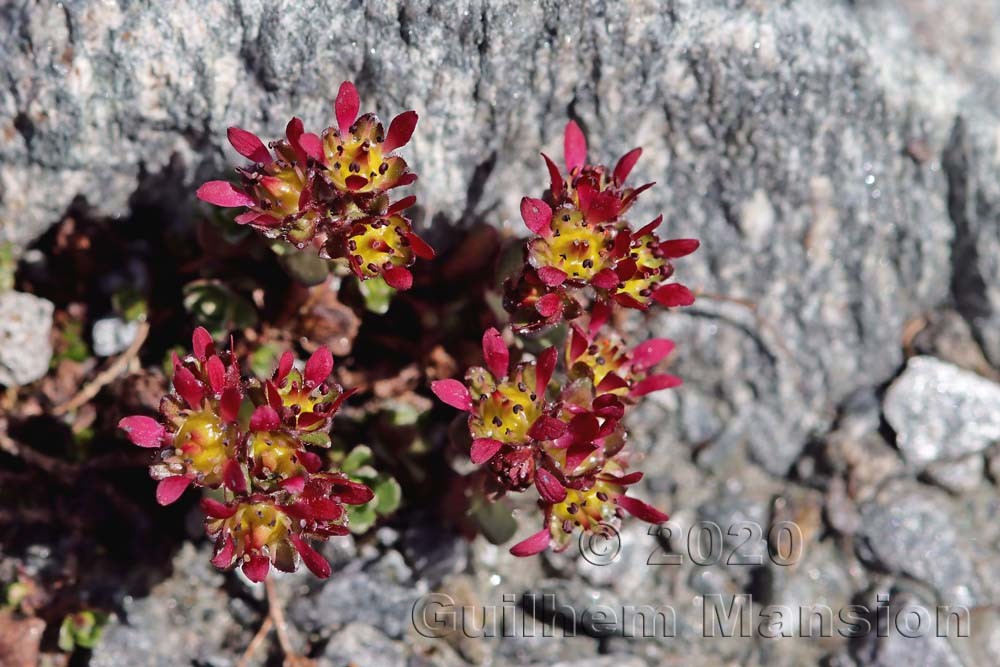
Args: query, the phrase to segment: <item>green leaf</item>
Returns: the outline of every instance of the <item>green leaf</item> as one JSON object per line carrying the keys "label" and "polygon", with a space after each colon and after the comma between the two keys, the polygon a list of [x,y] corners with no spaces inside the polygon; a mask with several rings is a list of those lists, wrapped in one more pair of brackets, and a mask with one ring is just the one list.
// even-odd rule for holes
{"label": "green leaf", "polygon": [[350,531],[355,534],[360,534],[368,531],[374,524],[377,517],[376,512],[373,506],[373,501],[363,506],[353,506],[348,509],[348,518]]}
{"label": "green leaf", "polygon": [[14,250],[16,246],[11,242],[0,243],[0,294],[14,289],[15,277],[17,266],[17,261]]}
{"label": "green leaf", "polygon": [[311,286],[323,283],[330,273],[329,261],[311,253],[297,250],[288,246],[292,252],[277,252],[279,262],[288,275],[303,285]]}
{"label": "green leaf", "polygon": [[329,448],[331,445],[331,438],[328,432],[318,431],[298,436],[300,437],[298,438],[305,443],[311,445],[324,448]]}
{"label": "green leaf", "polygon": [[127,321],[136,321],[141,319],[145,319],[148,311],[148,305],[144,296],[137,290],[130,287],[126,287],[119,290],[112,295],[112,308],[121,318]]}
{"label": "green leaf", "polygon": [[388,285],[380,276],[363,281],[359,279],[359,290],[364,299],[366,309],[376,314],[385,314],[389,309],[392,298],[395,294],[396,290]]}
{"label": "green leaf", "polygon": [[281,350],[277,345],[271,344],[263,344],[251,353],[249,358],[250,368],[257,377],[266,378],[271,376],[276,366]]}
{"label": "green leaf", "polygon": [[371,449],[365,445],[356,445],[347,455],[341,464],[341,471],[349,475],[355,474],[358,469],[373,462],[374,456]]}
{"label": "green leaf", "polygon": [[501,544],[511,539],[517,531],[517,522],[512,515],[511,509],[501,502],[494,502],[484,501],[474,510],[472,515],[485,538],[493,544]]}
{"label": "green leaf", "polygon": [[204,326],[217,339],[224,338],[230,331],[256,326],[258,316],[255,308],[250,301],[219,281],[199,280],[188,284],[183,289],[184,296],[183,304],[198,325]]}
{"label": "green leaf", "polygon": [[108,619],[107,615],[99,612],[87,611],[83,611],[68,615],[63,619],[59,632],[58,645],[61,650],[71,652],[77,647],[88,649],[94,648],[100,639]]}
{"label": "green leaf", "polygon": [[376,482],[373,488],[375,494],[376,512],[380,515],[387,515],[395,511],[399,507],[402,497],[402,492],[400,484],[393,478],[387,476]]}

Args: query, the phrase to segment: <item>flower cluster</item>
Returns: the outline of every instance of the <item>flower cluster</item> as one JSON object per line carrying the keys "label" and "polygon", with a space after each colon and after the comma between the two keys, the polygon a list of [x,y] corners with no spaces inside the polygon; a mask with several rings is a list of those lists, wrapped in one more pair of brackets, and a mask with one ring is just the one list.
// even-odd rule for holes
{"label": "flower cluster", "polygon": [[409,141],[417,123],[416,111],[405,111],[394,118],[386,131],[378,117],[370,113],[359,116],[360,99],[353,83],[342,83],[335,102],[336,127],[328,127],[319,135],[305,131],[302,120],[294,117],[286,127],[285,139],[270,143],[270,151],[256,135],[236,127],[229,128],[228,137],[235,150],[253,163],[237,169],[241,182],[239,186],[226,181],[209,181],[200,187],[196,196],[205,201],[222,207],[246,207],[236,218],[237,223],[251,226],[271,238],[281,238],[301,249],[312,245],[323,258],[346,258],[355,274],[362,280],[380,276],[394,288],[405,290],[413,284],[409,268],[417,258],[432,259],[435,251],[413,231],[411,221],[401,213],[415,203],[413,195],[391,202],[390,190],[413,183],[417,178],[396,151]]}
{"label": "flower cluster", "polygon": [[565,549],[575,532],[599,532],[628,514],[652,523],[667,521],[667,515],[628,494],[628,487],[642,479],[642,472],[630,472],[623,419],[627,409],[647,393],[679,386],[680,378],[655,370],[675,350],[673,341],[655,338],[630,347],[610,324],[616,308],[647,310],[653,303],[668,307],[692,304],[694,295],[683,284],[668,281],[674,273],[671,260],[694,252],[699,242],[690,239],[660,240],[656,234],[661,217],[635,232],[623,217],[637,196],[652,184],[632,188],[625,182],[641,151],[637,148],[620,159],[614,170],[586,163],[586,143],[575,122],[566,127],[566,177],[544,156],[551,178],[550,201],[524,198],[520,212],[534,236],[525,243],[525,265],[519,275],[506,281],[505,301],[517,332],[534,331],[566,320],[570,329],[561,350],[551,346],[532,358],[511,366],[511,351],[498,330],[491,327],[481,339],[485,366],[468,369],[464,383],[454,379],[437,380],[431,388],[442,401],[468,414],[472,463],[485,465],[502,493],[536,490],[544,518],[544,528],[510,549],[517,556],[530,556],[548,548]]}
{"label": "flower cluster", "polygon": [[612,304],[644,311],[655,303],[667,307],[690,305],[695,298],[685,285],[670,281],[674,272],[673,260],[694,252],[700,244],[694,239],[660,239],[656,232],[662,222],[662,216],[635,230],[625,217],[638,195],[654,184],[630,187],[626,181],[641,153],[638,147],[620,158],[614,169],[586,163],[587,145],[581,129],[572,120],[566,127],[564,143],[567,174],[563,175],[549,157],[543,154],[550,176],[549,200],[524,197],[521,203],[521,215],[532,236],[525,245],[525,261],[521,273],[505,281],[505,306],[512,315],[516,330],[524,332],[539,329],[576,318],[597,303],[609,308]]}
{"label": "flower cluster", "polygon": [[[217,351],[209,333],[200,327],[193,334],[193,355],[174,357],[173,391],[162,399],[159,419],[146,416],[126,416],[118,425],[137,446],[158,450],[150,475],[159,481],[155,495],[162,506],[175,502],[189,486],[218,489],[217,497],[205,496],[200,503],[207,517],[206,532],[216,540],[213,564],[223,569],[239,564],[250,581],[263,581],[272,565],[282,571],[295,571],[300,559],[317,577],[326,578],[332,569],[323,557],[309,545],[309,540],[348,534],[345,505],[362,505],[373,498],[372,490],[340,473],[324,471],[321,457],[308,449],[308,445],[329,446],[328,428],[338,407],[351,393],[328,379],[333,369],[333,357],[325,347],[314,352],[301,372],[293,367],[293,353],[285,351],[271,379],[244,381],[237,360],[230,353]],[[248,419],[241,418],[242,407],[246,400],[256,404]]]}

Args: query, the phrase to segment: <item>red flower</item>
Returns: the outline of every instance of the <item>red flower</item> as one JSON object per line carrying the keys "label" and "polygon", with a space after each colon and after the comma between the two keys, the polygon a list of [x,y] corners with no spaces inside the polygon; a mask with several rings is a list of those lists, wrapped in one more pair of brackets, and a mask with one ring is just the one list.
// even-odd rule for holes
{"label": "red flower", "polygon": [[325,258],[349,258],[352,269],[362,280],[381,275],[396,289],[408,289],[413,281],[407,269],[417,258],[433,259],[434,251],[413,232],[411,222],[400,214],[416,201],[410,196],[390,204],[388,190],[415,182],[416,178],[396,151],[408,142],[418,121],[415,111],[404,111],[391,121],[387,133],[376,116],[368,113],[358,118],[360,100],[352,82],[342,83],[334,106],[338,126],[325,129],[321,136],[305,132],[301,119],[293,118],[287,126],[285,140],[271,143],[274,157],[258,136],[239,128],[229,128],[228,138],[236,151],[254,163],[238,170],[242,182],[239,187],[226,181],[211,181],[202,185],[197,192],[198,198],[221,207],[246,207],[235,222],[250,225],[270,238],[279,236],[301,249],[312,243]]}
{"label": "red flower", "polygon": [[518,557],[534,555],[552,546],[557,552],[565,549],[571,542],[571,536],[578,530],[587,533],[601,532],[608,525],[616,528],[626,512],[644,521],[655,524],[666,522],[670,518],[664,513],[641,501],[626,495],[628,486],[640,480],[643,473],[624,474],[623,466],[614,460],[609,460],[600,473],[594,476],[591,484],[585,488],[568,490],[562,502],[545,504],[544,528],[511,548],[509,552]]}
{"label": "red flower", "polygon": [[632,399],[637,399],[654,391],[679,386],[682,382],[678,377],[667,374],[649,374],[650,370],[673,353],[675,343],[667,339],[650,339],[632,348],[628,347],[619,335],[612,331],[605,333],[600,332],[600,324],[593,320],[587,333],[576,324],[571,325],[570,337],[565,352],[565,360],[571,378],[587,377],[598,394],[609,393]]}
{"label": "red flower", "polygon": [[[161,505],[173,502],[191,485],[223,489],[223,501],[203,498],[207,533],[217,540],[213,563],[224,568],[240,563],[248,579],[261,582],[272,566],[291,572],[301,561],[320,578],[330,575],[330,566],[306,541],[347,534],[345,504],[365,504],[374,496],[368,488],[338,473],[322,472],[323,460],[307,446],[330,444],[326,431],[338,406],[352,393],[329,381],[334,361],[327,348],[320,348],[308,359],[302,372],[295,369],[291,352],[283,354],[271,380],[245,383],[231,354],[216,352],[209,333],[200,327],[193,335],[194,354],[183,359],[175,358],[174,392],[162,399],[160,420],[144,416],[127,417],[118,424],[137,446],[160,449],[150,473],[160,481],[156,496]],[[238,418],[248,383],[263,400],[244,426]]]}

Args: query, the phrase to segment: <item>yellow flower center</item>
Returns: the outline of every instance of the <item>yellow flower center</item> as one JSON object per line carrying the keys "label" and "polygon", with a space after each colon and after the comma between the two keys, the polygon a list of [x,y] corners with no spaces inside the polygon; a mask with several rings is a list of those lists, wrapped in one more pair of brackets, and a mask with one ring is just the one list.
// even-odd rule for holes
{"label": "yellow flower center", "polygon": [[471,428],[474,438],[490,438],[512,444],[519,444],[528,440],[528,430],[542,413],[542,397],[535,395],[535,384],[534,367],[530,366],[517,376],[494,386],[485,388],[486,394],[476,403]]}
{"label": "yellow flower center", "polygon": [[231,447],[235,442],[237,434],[233,426],[222,422],[214,413],[202,411],[193,414],[186,419],[174,438],[174,444],[177,454],[188,467],[204,478],[205,484],[212,486],[220,481],[222,464],[231,456]]}
{"label": "yellow flower center", "polygon": [[651,234],[633,241],[630,257],[636,262],[638,269],[634,275],[628,280],[624,281],[624,286],[618,290],[618,293],[628,294],[641,303],[649,303],[650,297],[645,292],[660,282],[661,270],[667,263],[666,259],[655,255],[653,251],[655,240]]}
{"label": "yellow flower center", "polygon": [[275,551],[279,543],[287,537],[291,521],[289,517],[269,503],[254,503],[242,505],[232,517],[226,520],[236,541],[244,547],[240,552],[249,549],[259,549],[266,546],[271,552]]}
{"label": "yellow flower center", "polygon": [[588,225],[584,220],[582,213],[576,209],[564,207],[556,210],[553,215],[551,236],[544,238],[539,238],[532,241],[530,247],[532,263],[537,268],[544,266],[556,267],[566,273],[570,280],[590,281],[599,271],[609,266],[610,228],[603,226]]}
{"label": "yellow flower center", "polygon": [[249,444],[251,457],[272,475],[287,479],[300,473],[302,469],[297,456],[299,449],[296,440],[287,434],[279,432],[255,432],[252,437]]}
{"label": "yellow flower center", "polygon": [[393,266],[408,266],[412,260],[412,252],[404,236],[409,230],[409,226],[399,214],[389,218],[377,219],[370,224],[365,225],[359,234],[350,237],[348,247],[353,260],[364,277],[368,278],[378,276],[380,268],[388,268],[387,264]]}

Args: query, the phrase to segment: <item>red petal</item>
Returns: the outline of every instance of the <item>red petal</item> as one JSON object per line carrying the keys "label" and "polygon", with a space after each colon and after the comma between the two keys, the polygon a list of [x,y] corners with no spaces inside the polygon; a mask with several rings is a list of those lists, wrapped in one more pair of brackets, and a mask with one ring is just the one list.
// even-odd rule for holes
{"label": "red petal", "polygon": [[579,167],[583,166],[586,160],[587,149],[586,140],[582,131],[576,122],[572,120],[566,124],[564,139],[564,153],[567,170],[572,172]]}
{"label": "red petal", "polygon": [[280,385],[288,375],[294,364],[294,354],[290,351],[286,350],[282,355],[279,360],[278,366],[276,370],[274,381]]}
{"label": "red petal", "polygon": [[367,185],[368,181],[366,177],[358,175],[350,175],[345,180],[345,184],[348,189],[352,191],[359,190]]}
{"label": "red petal", "polygon": [[335,112],[340,133],[343,137],[350,132],[350,127],[356,120],[360,106],[360,101],[358,93],[353,83],[349,81],[344,81],[341,85],[338,92],[335,103]]}
{"label": "red petal", "polygon": [[216,545],[216,552],[210,562],[216,567],[222,569],[229,568],[232,564],[235,551],[235,544],[230,534],[227,533],[220,537]]}
{"label": "red petal", "polygon": [[408,110],[398,115],[391,121],[382,146],[383,153],[389,153],[396,149],[405,145],[409,142],[418,120],[418,116],[416,112],[412,110]]}
{"label": "red petal", "polygon": [[182,476],[172,476],[163,479],[159,482],[156,491],[156,499],[159,504],[165,506],[171,504],[177,500],[189,486],[191,482],[189,478]]}
{"label": "red petal", "polygon": [[392,215],[402,211],[414,205],[417,199],[415,195],[409,195],[390,205],[386,211],[386,215]]}
{"label": "red petal", "polygon": [[510,550],[511,554],[517,557],[525,557],[537,554],[548,548],[550,540],[550,533],[547,527],[526,539],[513,546]]}
{"label": "red petal", "polygon": [[419,258],[427,260],[432,260],[435,256],[435,252],[432,247],[428,244],[419,236],[412,232],[407,232],[405,236],[409,243],[415,255]]}
{"label": "red petal", "polygon": [[567,472],[572,472],[599,448],[598,445],[588,442],[577,442],[570,446],[566,453],[565,464],[565,468]]}
{"label": "red petal", "polygon": [[600,424],[596,417],[592,414],[585,413],[574,416],[570,423],[568,428],[573,437],[576,442],[585,443],[590,443],[596,438],[600,429]]}
{"label": "red petal", "polygon": [[637,345],[633,350],[631,354],[633,367],[648,368],[657,364],[667,357],[675,348],[675,343],[671,339],[651,339]]}
{"label": "red petal", "polygon": [[404,186],[409,185],[419,179],[416,174],[411,172],[407,172],[400,176],[398,180],[394,184],[390,186],[389,185],[390,189]]}
{"label": "red petal", "polygon": [[700,241],[696,239],[670,239],[659,244],[659,248],[665,257],[670,258],[678,258],[686,256],[696,251],[700,245]]}
{"label": "red petal", "polygon": [[215,519],[226,519],[234,515],[237,509],[237,504],[228,505],[213,498],[205,497],[200,502],[202,510],[208,517]]}
{"label": "red petal", "polygon": [[619,184],[623,184],[642,153],[642,148],[634,148],[620,158],[614,169],[614,180]]}
{"label": "red petal", "polygon": [[342,502],[351,505],[359,505],[367,503],[374,498],[374,493],[367,485],[347,479],[344,479],[337,483],[336,493]]}
{"label": "red petal", "polygon": [[413,279],[412,273],[406,268],[401,266],[396,266],[384,272],[383,277],[386,283],[395,289],[402,291],[408,290],[412,287]]}
{"label": "red petal", "polygon": [[509,351],[500,334],[495,328],[490,328],[484,334],[482,340],[483,355],[490,370],[494,377],[498,379],[506,377],[508,372],[509,362]]}
{"label": "red petal", "polygon": [[247,488],[246,479],[242,466],[235,459],[228,459],[223,465],[223,478],[225,486],[235,493],[245,493]]}
{"label": "red petal", "polygon": [[321,162],[325,159],[322,147],[322,142],[319,136],[313,133],[303,133],[299,138],[299,143],[301,147],[309,157]]}
{"label": "red petal", "polygon": [[538,397],[543,397],[546,389],[552,376],[557,360],[557,352],[555,347],[549,347],[540,354],[536,366],[536,384],[535,391]]}
{"label": "red petal", "polygon": [[659,390],[672,388],[682,385],[682,380],[675,376],[667,374],[649,376],[638,383],[630,390],[630,395],[634,397],[640,397]]}
{"label": "red petal", "polygon": [[624,307],[643,311],[647,310],[648,305],[641,302],[627,293],[622,292],[615,294],[613,298],[616,303]]}
{"label": "red petal", "polygon": [[323,464],[321,457],[315,453],[304,450],[297,452],[297,455],[304,468],[310,473],[314,473],[318,471],[322,468]]}
{"label": "red petal", "polygon": [[677,283],[672,283],[656,288],[651,297],[661,305],[667,307],[688,306],[694,303],[695,298],[692,292],[684,285]]}
{"label": "red petal", "polygon": [[197,327],[192,334],[192,340],[194,355],[198,360],[204,362],[210,354],[214,354],[214,342],[210,333],[204,327]]}
{"label": "red petal", "polygon": [[623,486],[628,486],[636,483],[642,479],[645,474],[640,471],[636,471],[620,477],[616,477],[612,475],[607,475],[607,478],[611,480],[615,484]]}
{"label": "red petal", "polygon": [[183,366],[177,366],[175,370],[173,383],[176,390],[191,408],[198,408],[204,395],[204,387],[195,377],[189,369]]}
{"label": "red petal", "polygon": [[472,399],[466,386],[457,380],[451,379],[445,379],[432,382],[431,387],[433,393],[443,402],[457,409],[467,412],[472,410]]}
{"label": "red petal", "polygon": [[618,275],[611,268],[604,268],[591,279],[591,284],[595,287],[603,289],[612,289],[617,287],[619,283]]}
{"label": "red petal", "polygon": [[544,266],[536,270],[537,274],[544,284],[550,287],[554,287],[563,283],[567,279],[567,274],[563,271],[557,268],[549,266]]}
{"label": "red petal", "polygon": [[213,392],[217,394],[223,390],[225,382],[225,368],[221,360],[218,356],[211,356],[206,363],[206,369],[210,385]]}
{"label": "red petal", "polygon": [[254,200],[245,193],[237,189],[229,181],[208,181],[196,190],[196,197],[208,203],[224,207],[246,207],[254,205]]}
{"label": "red petal", "polygon": [[147,448],[158,448],[162,446],[166,437],[166,428],[156,420],[147,416],[132,416],[121,419],[117,427],[122,429],[133,444]]}
{"label": "red petal", "polygon": [[630,194],[623,199],[622,203],[622,208],[626,208],[643,192],[654,186],[655,182],[647,183],[632,190]]}
{"label": "red petal", "polygon": [[297,117],[293,117],[286,126],[286,136],[290,145],[291,145],[295,152],[298,160],[302,162],[306,162],[307,154],[301,144],[301,138],[304,134],[304,128],[302,120]]}
{"label": "red petal", "polygon": [[328,379],[334,367],[334,361],[331,353],[326,346],[322,346],[315,351],[310,357],[305,365],[304,374],[304,378],[306,386],[311,389],[320,385]]}
{"label": "red petal", "polygon": [[659,216],[638,230],[634,235],[637,239],[647,235],[651,234],[662,224],[663,216],[659,214]]}
{"label": "red petal", "polygon": [[[610,394],[605,394],[595,398],[592,404],[592,410],[595,415],[602,417],[608,420],[620,420],[624,414],[624,406],[617,396]],[[602,428],[602,432],[606,429]]]}
{"label": "red petal", "polygon": [[293,494],[297,495],[302,493],[305,487],[306,481],[306,475],[299,475],[294,477],[283,480],[280,483],[281,488]]}
{"label": "red petal", "polygon": [[638,266],[636,261],[630,257],[628,257],[616,263],[614,271],[619,280],[623,282],[633,277],[638,270]]}
{"label": "red petal", "polygon": [[544,200],[525,197],[521,199],[520,209],[521,215],[525,224],[533,233],[544,236],[548,235],[550,231],[550,225],[553,213],[551,207]]}
{"label": "red petal", "polygon": [[590,319],[588,329],[592,337],[609,319],[612,311],[610,306],[605,300],[598,300],[593,305],[590,315]]}
{"label": "red petal", "polygon": [[534,422],[527,434],[533,439],[541,441],[557,439],[567,431],[567,425],[562,421],[554,417],[543,415]]}
{"label": "red petal", "polygon": [[663,523],[669,520],[669,516],[661,511],[637,499],[626,496],[620,496],[617,500],[618,505],[624,509],[629,513],[640,520],[655,524]]}
{"label": "red petal", "polygon": [[[593,224],[598,224],[615,219],[620,211],[621,207],[619,199],[611,192],[596,192],[591,194],[584,207],[583,198],[581,195],[581,207],[584,213],[585,220]],[[583,192],[582,188],[577,191]]]}
{"label": "red petal", "polygon": [[564,186],[564,182],[558,168],[550,158],[545,153],[541,153],[544,160],[550,176],[550,187],[552,196],[554,200],[558,200]]}
{"label": "red petal", "polygon": [[470,458],[473,463],[479,465],[485,463],[494,457],[498,451],[502,448],[503,443],[497,440],[488,438],[478,438],[473,441],[470,453]]}
{"label": "red petal", "polygon": [[225,423],[233,423],[238,419],[238,415],[242,401],[242,395],[239,388],[231,387],[224,390],[221,397],[219,415]]}
{"label": "red petal", "polygon": [[271,156],[261,139],[252,133],[237,127],[230,127],[227,131],[227,135],[230,142],[236,151],[241,155],[257,163],[269,164],[272,160]]}
{"label": "red petal", "polygon": [[316,576],[321,579],[329,578],[331,571],[331,567],[328,561],[308,544],[299,536],[291,533],[288,537],[298,552],[307,568]]}
{"label": "red petal", "polygon": [[249,426],[252,431],[259,432],[264,432],[276,430],[280,426],[281,422],[279,415],[273,408],[268,405],[263,405],[256,408],[251,417]]}
{"label": "red petal", "polygon": [[614,372],[606,374],[596,388],[597,391],[603,393],[614,391],[628,386],[627,382]]}
{"label": "red petal", "polygon": [[269,380],[265,382],[264,392],[265,390],[265,399],[270,406],[277,411],[283,407],[283,401],[279,392],[275,384]]}
{"label": "red petal", "polygon": [[271,563],[267,557],[262,555],[253,555],[249,560],[244,562],[242,566],[242,571],[251,582],[258,583],[262,582],[268,575]]}
{"label": "red petal", "polygon": [[544,469],[538,469],[536,473],[535,483],[541,497],[548,503],[553,504],[562,502],[567,497],[567,491],[561,483],[548,471]]}
{"label": "red petal", "polygon": [[561,296],[557,293],[553,292],[545,295],[538,299],[535,304],[535,309],[544,317],[549,318],[554,316],[562,311],[563,302]]}
{"label": "red petal", "polygon": [[570,342],[570,361],[573,362],[583,355],[588,346],[588,340],[580,328],[575,324],[571,325]]}

